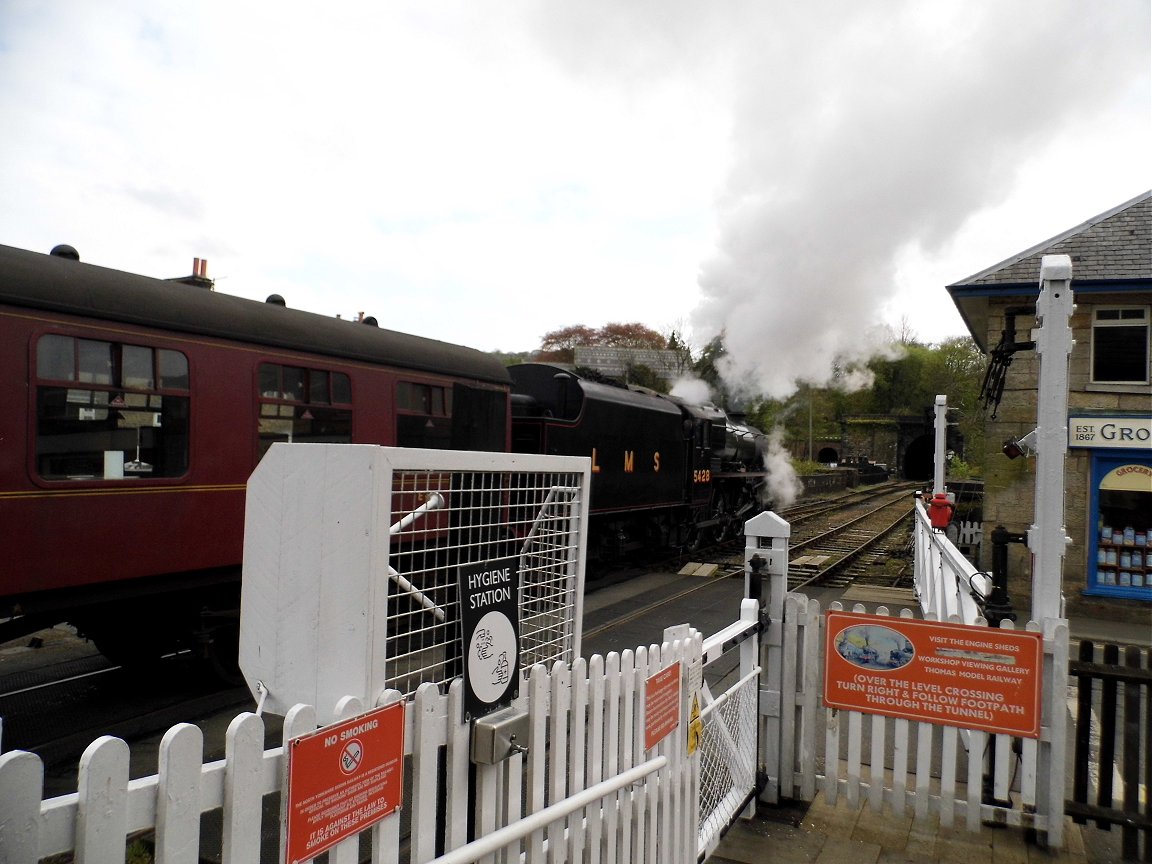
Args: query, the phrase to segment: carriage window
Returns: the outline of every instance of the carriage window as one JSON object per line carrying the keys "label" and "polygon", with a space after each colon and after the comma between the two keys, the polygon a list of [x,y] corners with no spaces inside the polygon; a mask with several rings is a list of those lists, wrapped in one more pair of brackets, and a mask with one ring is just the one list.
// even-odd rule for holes
{"label": "carriage window", "polygon": [[188,389],[189,384],[188,365],[187,358],[181,352],[164,349],[160,349],[158,353],[158,365],[161,384],[161,388],[172,389]]}
{"label": "carriage window", "polygon": [[82,339],[76,340],[78,355],[78,372],[76,380],[86,383],[111,385],[113,381],[113,343]]}
{"label": "carriage window", "polygon": [[68,381],[75,381],[75,340],[69,336],[47,335],[40,338],[37,344],[37,370],[39,378]]}
{"label": "carriage window", "polygon": [[452,412],[451,391],[442,386],[423,384],[411,382],[398,382],[396,399],[397,409],[397,442],[399,446],[442,449],[451,448],[452,434]]}
{"label": "carriage window", "polygon": [[258,368],[258,454],[260,458],[277,441],[292,443],[351,443],[352,418],[350,378],[345,373],[265,363]]}
{"label": "carriage window", "polygon": [[189,411],[187,358],[177,351],[51,334],[41,337],[37,342],[36,391],[36,473],[47,480],[126,480],[154,477],[179,477],[187,472]]}
{"label": "carriage window", "polygon": [[124,386],[136,389],[152,389],[154,385],[153,370],[153,353],[151,349],[138,346],[123,346],[122,357],[122,378]]}

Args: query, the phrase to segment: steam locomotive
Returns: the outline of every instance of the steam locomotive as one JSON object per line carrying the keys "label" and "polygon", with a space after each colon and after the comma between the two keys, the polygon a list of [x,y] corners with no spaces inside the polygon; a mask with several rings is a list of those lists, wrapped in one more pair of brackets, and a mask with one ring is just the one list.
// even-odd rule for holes
{"label": "steam locomotive", "polygon": [[518,452],[590,456],[593,470],[589,547],[589,559],[615,559],[630,553],[680,547],[695,547],[737,535],[745,521],[763,507],[765,436],[710,404],[695,404],[638,387],[595,381],[554,365],[530,363],[509,368],[513,383],[512,410],[512,448]]}
{"label": "steam locomotive", "polygon": [[0,245],[0,492],[0,642],[67,620],[116,662],[132,662],[183,646],[209,654],[235,641],[216,637],[237,622],[246,480],[264,453],[275,441],[372,443],[395,446],[586,455],[593,459],[593,551],[601,557],[729,535],[757,505],[760,483],[758,436],[713,407],[587,380],[557,367],[531,363],[508,370],[490,354],[357,322],[292,310],[276,294],[263,303],[216,293],[203,271],[179,280],[159,280],[81,263],[71,247],[57,247],[50,256]]}

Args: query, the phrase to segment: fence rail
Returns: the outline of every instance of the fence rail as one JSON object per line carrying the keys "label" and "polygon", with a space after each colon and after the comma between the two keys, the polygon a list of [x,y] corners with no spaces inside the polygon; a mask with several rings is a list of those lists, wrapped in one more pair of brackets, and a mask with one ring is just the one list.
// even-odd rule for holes
{"label": "fence rail", "polygon": [[915,575],[914,582],[923,612],[943,621],[956,615],[962,623],[972,624],[983,616],[976,597],[983,598],[989,595],[991,587],[989,578],[961,553],[945,534],[934,530],[922,501],[917,500],[914,510]]}

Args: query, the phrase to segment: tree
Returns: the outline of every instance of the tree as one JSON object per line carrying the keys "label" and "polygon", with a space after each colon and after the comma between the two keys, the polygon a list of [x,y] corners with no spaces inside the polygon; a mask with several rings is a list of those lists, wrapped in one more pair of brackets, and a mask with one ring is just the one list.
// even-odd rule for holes
{"label": "tree", "polygon": [[544,361],[566,362],[570,363],[574,361],[575,348],[604,346],[637,349],[664,349],[667,341],[664,335],[640,323],[609,323],[598,329],[582,325],[575,325],[546,333],[542,339],[537,359]]}
{"label": "tree", "polygon": [[598,341],[591,344],[624,348],[661,350],[665,348],[666,338],[658,332],[640,323],[610,323],[603,326],[597,333]]}
{"label": "tree", "polygon": [[585,325],[575,325],[546,333],[541,340],[541,345],[537,360],[573,363],[575,347],[599,344],[597,331]]}
{"label": "tree", "polygon": [[699,358],[696,362],[693,369],[696,377],[708,384],[718,400],[723,404],[727,399],[728,392],[720,372],[719,366],[726,353],[723,334],[719,334],[709,341],[702,350]]}

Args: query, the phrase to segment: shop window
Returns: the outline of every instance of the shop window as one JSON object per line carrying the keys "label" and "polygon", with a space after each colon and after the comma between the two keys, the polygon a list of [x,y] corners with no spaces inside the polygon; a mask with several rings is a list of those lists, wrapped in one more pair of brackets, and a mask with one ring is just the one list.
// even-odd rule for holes
{"label": "shop window", "polygon": [[1149,380],[1149,307],[1106,307],[1093,309],[1091,360],[1093,383],[1147,384]]}
{"label": "shop window", "polygon": [[350,443],[352,439],[351,386],[349,376],[342,372],[266,363],[258,368],[258,454],[261,458],[274,442],[299,443]]}
{"label": "shop window", "polygon": [[36,399],[35,472],[45,480],[125,480],[156,477],[179,477],[187,472],[189,460],[189,408],[187,359],[181,352],[49,333],[38,340],[36,354]]}
{"label": "shop window", "polygon": [[1089,586],[1099,593],[1109,593],[1152,600],[1152,562],[1148,559],[1152,548],[1152,465],[1118,458],[1100,458],[1094,471],[1097,526],[1094,548],[1095,559]]}

